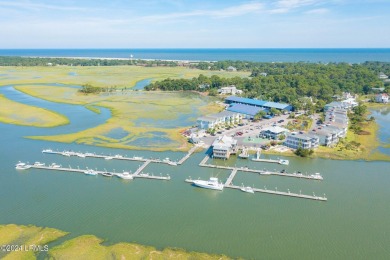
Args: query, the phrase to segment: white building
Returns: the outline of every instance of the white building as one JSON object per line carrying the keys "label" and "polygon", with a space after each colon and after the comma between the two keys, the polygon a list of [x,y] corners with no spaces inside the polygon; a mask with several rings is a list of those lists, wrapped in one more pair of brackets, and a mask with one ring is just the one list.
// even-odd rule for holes
{"label": "white building", "polygon": [[273,127],[267,127],[261,130],[260,135],[261,136],[266,137],[264,138],[269,138],[277,140],[283,135],[286,136],[286,135],[289,131],[290,130],[277,126]]}
{"label": "white building", "polygon": [[375,99],[377,101],[375,102],[382,103],[388,103],[389,101],[389,95],[385,93],[383,93],[376,95]]}
{"label": "white building", "polygon": [[227,111],[226,110],[219,113],[205,116],[203,117],[199,117],[197,120],[197,127],[200,129],[210,129],[227,124],[238,124],[241,118],[240,114],[235,112]]}
{"label": "white building", "polygon": [[307,134],[297,134],[293,133],[288,135],[286,140],[284,143],[284,145],[293,149],[297,149],[300,147],[304,149],[312,149],[318,147],[319,143],[319,138],[320,137]]}
{"label": "white building", "polygon": [[237,152],[237,140],[236,140],[231,137],[229,137],[224,135],[219,137],[212,143],[213,149],[213,158],[218,158],[227,159],[231,156],[229,155]]}
{"label": "white building", "polygon": [[234,95],[238,94],[239,95],[243,93],[243,91],[239,89],[238,89],[233,85],[227,87],[223,87],[219,89],[218,88],[218,93],[221,95]]}
{"label": "white building", "polygon": [[388,79],[388,76],[382,72],[380,72],[379,75],[379,79],[383,79],[381,80],[385,79]]}

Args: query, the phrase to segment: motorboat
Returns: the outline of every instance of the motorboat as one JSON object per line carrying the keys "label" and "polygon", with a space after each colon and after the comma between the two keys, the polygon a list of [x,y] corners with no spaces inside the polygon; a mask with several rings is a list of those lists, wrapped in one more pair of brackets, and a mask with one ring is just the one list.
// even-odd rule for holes
{"label": "motorboat", "polygon": [[67,151],[63,152],[62,151],[61,155],[69,157],[71,156],[71,153]]}
{"label": "motorboat", "polygon": [[246,187],[243,186],[239,189],[244,192],[251,193],[253,194],[254,192],[253,188],[248,186]]}
{"label": "motorboat", "polygon": [[133,156],[133,159],[136,160],[143,160],[143,157],[135,156]]}
{"label": "motorboat", "polygon": [[177,163],[172,161],[168,162],[168,164],[172,166],[177,166]]}
{"label": "motorboat", "polygon": [[76,153],[77,156],[83,158],[87,157],[82,153]]}
{"label": "motorboat", "polygon": [[25,163],[23,163],[19,161],[16,165],[15,168],[19,170],[23,170],[31,168],[31,166]]}
{"label": "motorboat", "polygon": [[128,180],[132,180],[133,178],[133,176],[128,172],[122,172],[124,173],[120,173],[116,174],[117,177]]}
{"label": "motorboat", "polygon": [[51,149],[45,149],[41,151],[43,152],[41,153],[56,153]]}
{"label": "motorboat", "polygon": [[197,180],[193,181],[194,185],[202,188],[218,190],[222,191],[224,187],[223,184],[218,182],[218,178],[212,177],[207,181],[203,180]]}
{"label": "motorboat", "polygon": [[271,173],[267,171],[263,171],[265,172],[262,172],[259,174],[264,175],[271,175]]}
{"label": "motorboat", "polygon": [[323,177],[319,174],[321,173],[314,173],[316,174],[311,174],[310,177],[314,178],[312,179],[323,180]]}
{"label": "motorboat", "polygon": [[284,159],[280,159],[278,163],[284,165],[289,165],[289,160]]}
{"label": "motorboat", "polygon": [[101,172],[100,174],[103,176],[107,177],[111,177],[114,175],[112,173],[108,172]]}
{"label": "motorboat", "polygon": [[55,168],[59,168],[62,166],[55,163],[53,163],[48,167]]}
{"label": "motorboat", "polygon": [[92,153],[85,153],[85,156],[94,156],[94,154]]}
{"label": "motorboat", "polygon": [[123,158],[123,156],[118,154],[113,157],[117,158]]}
{"label": "motorboat", "polygon": [[98,174],[98,172],[94,170],[90,169],[87,170],[83,172],[87,175],[93,175],[94,176]]}
{"label": "motorboat", "polygon": [[248,149],[246,149],[245,146],[242,150],[242,151],[239,155],[238,154],[239,158],[245,159],[249,158],[249,156]]}
{"label": "motorboat", "polygon": [[37,162],[34,163],[34,166],[45,166],[45,163],[42,163],[37,161]]}
{"label": "motorboat", "polygon": [[108,160],[112,160],[114,158],[110,156],[108,156],[103,159]]}

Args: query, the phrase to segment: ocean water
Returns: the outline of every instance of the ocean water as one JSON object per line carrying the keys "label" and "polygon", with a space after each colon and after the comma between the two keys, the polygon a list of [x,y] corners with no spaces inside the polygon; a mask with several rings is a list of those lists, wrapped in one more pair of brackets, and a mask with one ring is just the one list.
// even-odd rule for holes
{"label": "ocean water", "polygon": [[88,57],[111,58],[129,58],[132,54],[134,59],[151,59],[174,60],[214,61],[227,60],[240,60],[262,62],[321,62],[325,63],[332,62],[337,62],[360,63],[367,61],[375,61],[390,62],[390,48],[366,49],[346,49],[342,48],[338,49],[308,49],[303,49],[0,49],[0,56],[23,56],[56,57]]}

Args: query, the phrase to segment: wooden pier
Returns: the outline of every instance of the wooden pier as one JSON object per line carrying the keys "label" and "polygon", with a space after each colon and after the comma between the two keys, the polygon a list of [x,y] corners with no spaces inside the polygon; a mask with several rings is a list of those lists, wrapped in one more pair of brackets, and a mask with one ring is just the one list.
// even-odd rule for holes
{"label": "wooden pier", "polygon": [[195,150],[199,147],[196,146],[192,147],[184,157],[177,162],[178,165],[180,165],[184,163],[195,151]]}
{"label": "wooden pier", "polygon": [[237,172],[237,169],[233,169],[231,173],[226,181],[224,185],[226,187],[230,185]]}
{"label": "wooden pier", "polygon": [[135,176],[139,175],[142,171],[148,164],[152,162],[151,160],[148,160],[142,165],[134,172],[133,176]]}

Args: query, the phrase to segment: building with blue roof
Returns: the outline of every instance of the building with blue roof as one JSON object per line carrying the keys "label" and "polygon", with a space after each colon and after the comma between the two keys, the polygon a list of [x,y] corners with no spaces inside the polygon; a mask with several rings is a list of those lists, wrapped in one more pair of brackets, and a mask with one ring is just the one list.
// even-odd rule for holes
{"label": "building with blue roof", "polygon": [[286,104],[282,103],[259,100],[247,98],[238,97],[234,96],[231,96],[227,98],[226,97],[225,102],[229,104],[241,104],[246,105],[268,109],[275,108],[281,110],[290,111],[292,110],[292,106],[290,104]]}
{"label": "building with blue roof", "polygon": [[253,119],[256,114],[261,111],[269,112],[268,111],[266,108],[249,105],[238,103],[233,103],[226,109],[229,111],[241,114],[243,118],[252,119]]}

